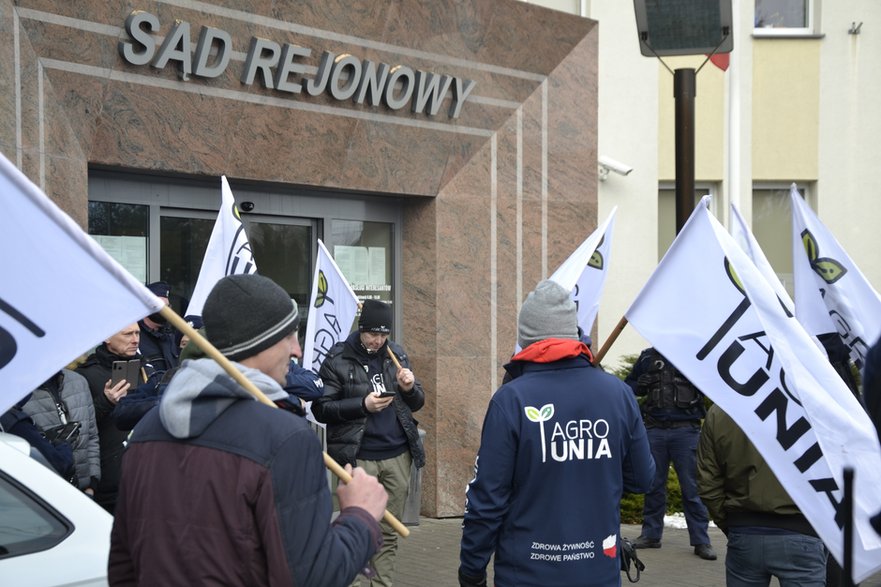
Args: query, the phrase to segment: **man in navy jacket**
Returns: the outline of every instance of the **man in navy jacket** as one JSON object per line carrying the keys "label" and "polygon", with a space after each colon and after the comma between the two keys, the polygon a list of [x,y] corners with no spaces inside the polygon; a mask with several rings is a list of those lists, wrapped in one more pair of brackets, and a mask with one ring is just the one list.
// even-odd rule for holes
{"label": "man in navy jacket", "polygon": [[459,580],[464,587],[486,585],[486,567],[493,553],[495,583],[507,586],[620,585],[619,539],[620,521],[619,503],[623,492],[645,492],[654,477],[654,465],[638,406],[627,384],[591,365],[590,350],[579,340],[575,305],[566,290],[552,281],[542,281],[522,305],[518,323],[518,342],[522,349],[505,368],[513,378],[496,391],[486,413],[474,476],[467,489],[460,555]]}

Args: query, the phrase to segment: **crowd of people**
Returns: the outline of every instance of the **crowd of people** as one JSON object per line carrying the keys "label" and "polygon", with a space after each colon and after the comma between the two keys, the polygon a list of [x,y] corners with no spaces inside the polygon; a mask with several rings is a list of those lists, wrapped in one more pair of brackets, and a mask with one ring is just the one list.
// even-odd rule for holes
{"label": "crowd of people", "polygon": [[[207,298],[201,316],[185,317],[232,365],[218,364],[156,313],[111,335],[80,361],[56,373],[0,417],[1,429],[25,437],[49,466],[114,516],[108,574],[111,585],[284,584],[307,585],[393,585],[398,535],[383,517],[386,511],[401,519],[411,485],[411,472],[425,465],[425,453],[413,414],[423,407],[426,395],[404,348],[390,339],[394,312],[387,302],[364,300],[355,331],[330,349],[317,374],[300,366],[299,307],[277,283],[260,275],[232,275],[220,280]],[[496,585],[618,585],[621,581],[620,501],[625,493],[645,493],[642,528],[634,548],[661,548],[670,464],[678,479],[691,547],[701,560],[717,559],[707,531],[711,519],[727,537],[726,580],[728,585],[768,585],[771,577],[790,585],[839,585],[841,572],[809,523],[744,432],[654,348],[644,349],[624,381],[598,368],[578,324],[576,307],[567,290],[548,279],[527,296],[518,314],[518,351],[505,366],[505,380],[488,402],[473,477],[466,489],[458,574],[461,587],[485,587],[491,559]],[[844,355],[827,340],[827,355],[881,430],[881,347],[869,350],[860,386]],[[351,477],[351,482],[328,484],[319,438],[304,416],[309,402],[314,419],[326,426],[326,451]],[[163,281],[147,287],[168,305],[171,288]],[[246,389],[226,369],[236,369],[252,389]]]}

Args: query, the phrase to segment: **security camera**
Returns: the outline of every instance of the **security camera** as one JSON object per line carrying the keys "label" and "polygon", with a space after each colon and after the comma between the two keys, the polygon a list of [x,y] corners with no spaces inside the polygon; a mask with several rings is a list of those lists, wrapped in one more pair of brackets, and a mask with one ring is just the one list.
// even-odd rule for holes
{"label": "security camera", "polygon": [[605,180],[610,170],[620,175],[625,176],[629,174],[633,169],[631,166],[604,155],[598,158],[598,166],[601,180]]}
{"label": "security camera", "polygon": [[248,201],[242,201],[240,207],[241,211],[246,212],[250,212],[254,210],[255,206],[254,202]]}

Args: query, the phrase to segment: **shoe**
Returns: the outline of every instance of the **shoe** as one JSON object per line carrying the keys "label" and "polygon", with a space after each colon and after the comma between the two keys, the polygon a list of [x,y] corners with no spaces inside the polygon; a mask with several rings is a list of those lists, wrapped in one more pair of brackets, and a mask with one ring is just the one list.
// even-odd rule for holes
{"label": "shoe", "polygon": [[643,536],[639,536],[633,543],[634,548],[640,549],[651,548],[661,548],[661,543],[660,539],[648,538]]}
{"label": "shoe", "polygon": [[694,554],[705,560],[716,560],[717,556],[714,550],[710,544],[701,544],[694,547]]}

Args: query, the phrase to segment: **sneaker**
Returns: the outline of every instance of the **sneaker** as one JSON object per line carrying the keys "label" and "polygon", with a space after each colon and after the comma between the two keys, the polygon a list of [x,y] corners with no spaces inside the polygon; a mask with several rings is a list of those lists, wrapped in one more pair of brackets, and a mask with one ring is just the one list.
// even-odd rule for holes
{"label": "sneaker", "polygon": [[639,536],[633,543],[634,548],[640,549],[651,548],[661,548],[661,543],[660,539],[650,538],[642,536]]}
{"label": "sneaker", "polygon": [[710,544],[701,544],[694,547],[694,554],[705,560],[716,560],[717,556],[714,550]]}

